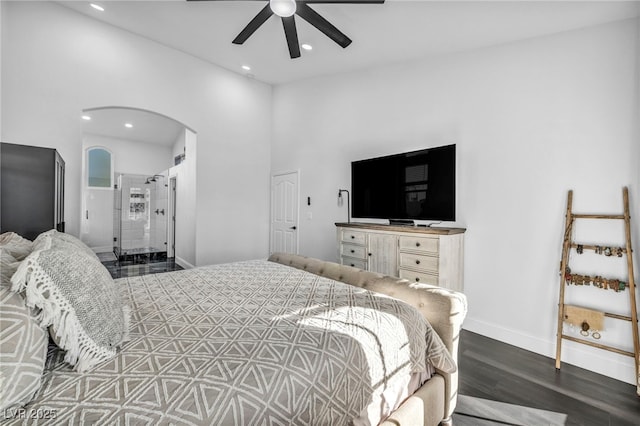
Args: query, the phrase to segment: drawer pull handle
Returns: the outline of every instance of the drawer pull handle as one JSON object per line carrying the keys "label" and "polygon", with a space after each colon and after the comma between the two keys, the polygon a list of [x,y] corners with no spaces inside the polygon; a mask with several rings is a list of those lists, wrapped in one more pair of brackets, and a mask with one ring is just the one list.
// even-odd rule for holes
{"label": "drawer pull handle", "polygon": [[351,267],[355,267],[355,266],[352,262],[350,265]]}
{"label": "drawer pull handle", "polygon": [[419,282],[420,280],[419,276],[418,278],[417,276],[415,279],[416,282]]}
{"label": "drawer pull handle", "polygon": [[368,253],[368,256],[372,256],[372,253]]}
{"label": "drawer pull handle", "polygon": [[420,264],[420,260],[416,260],[416,264],[419,265]]}
{"label": "drawer pull handle", "polygon": [[352,248],[350,251],[351,253],[355,253],[355,252]]}
{"label": "drawer pull handle", "polygon": [[416,242],[416,247],[420,247],[420,242]]}
{"label": "drawer pull handle", "polygon": [[355,239],[355,236],[353,235],[351,235],[351,239]]}

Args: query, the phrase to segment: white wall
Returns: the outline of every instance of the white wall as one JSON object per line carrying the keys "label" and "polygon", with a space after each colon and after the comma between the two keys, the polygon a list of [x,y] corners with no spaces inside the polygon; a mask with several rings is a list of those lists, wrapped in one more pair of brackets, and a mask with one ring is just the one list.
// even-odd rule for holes
{"label": "white wall", "polygon": [[196,211],[195,206],[197,202],[196,186],[197,172],[195,159],[198,155],[197,140],[196,135],[186,128],[181,138],[186,156],[182,163],[170,169],[169,175],[176,178],[176,203],[175,210],[176,214],[175,257],[177,263],[186,268],[193,267],[196,263],[196,249],[198,238],[196,223]]}
{"label": "white wall", "polygon": [[[4,31],[5,25],[3,9],[3,2],[0,1],[0,47],[2,44],[2,40],[4,37]],[[0,100],[2,97],[2,65],[3,61],[2,54],[0,54]],[[2,102],[0,102],[0,140],[1,142],[3,116],[2,111]]]}
{"label": "white wall", "polygon": [[177,155],[184,154],[186,150],[185,141],[185,137],[186,133],[184,132],[180,132],[172,146],[172,151],[171,166],[175,165],[175,158]]}
{"label": "white wall", "polygon": [[[335,221],[346,221],[346,207],[337,207],[337,189],[350,187],[350,161],[450,143],[458,145],[458,199],[457,222],[449,225],[467,226],[465,246],[465,292],[469,301],[469,313],[465,328],[547,355],[554,356],[559,281],[558,274],[567,189],[575,189],[575,211],[622,211],[621,186],[630,184],[633,200],[640,198],[637,172],[638,156],[638,20],[626,21],[488,48],[341,75],[311,79],[274,88],[274,120],[272,171],[301,169],[301,199],[300,254],[336,261]],[[582,346],[565,344],[565,360],[630,382],[634,381],[632,359]],[[303,203],[309,195],[316,202],[309,208]],[[628,329],[622,342],[628,349],[630,338]],[[306,211],[312,211],[314,219],[306,220]],[[612,239],[619,239],[620,224]],[[618,328],[610,334],[619,339]],[[623,299],[623,311],[629,300]]]}
{"label": "white wall", "polygon": [[160,173],[173,165],[172,152],[171,147],[131,140],[121,139],[85,133],[83,136],[83,149],[96,146],[107,148],[112,154],[112,160],[114,167],[114,171],[118,173],[147,175],[151,176]]}
{"label": "white wall", "polygon": [[196,225],[199,237],[196,263],[201,264],[267,256],[269,204],[268,188],[271,126],[271,87],[82,15],[51,2],[7,2],[2,5],[5,25],[2,42],[2,140],[23,144],[56,147],[67,163],[66,208],[68,233],[79,233],[81,160],[81,111],[85,108],[116,105],[154,111],[183,123],[196,131],[198,136],[198,170]]}
{"label": "white wall", "polygon": [[[640,79],[636,81],[636,115],[635,119],[636,127],[636,143],[632,145],[635,147],[629,160],[632,162],[636,172],[636,176],[635,183],[632,187],[633,190],[631,196],[633,197],[631,201],[636,201],[632,205],[631,216],[635,221],[635,226],[631,227],[634,236],[633,241],[633,247],[635,247],[636,253],[634,260],[634,271],[637,271],[640,266],[640,261],[637,254],[640,247],[640,230],[638,223],[640,216],[640,167],[638,167],[640,160],[640,126]],[[636,48],[640,51],[640,23],[636,29]],[[635,71],[636,75],[640,75],[640,52],[636,56],[636,67]],[[640,371],[638,371],[637,390],[640,395]],[[640,10],[640,3],[637,8]],[[636,285],[640,284],[636,280]],[[640,276],[637,272],[636,277]]]}

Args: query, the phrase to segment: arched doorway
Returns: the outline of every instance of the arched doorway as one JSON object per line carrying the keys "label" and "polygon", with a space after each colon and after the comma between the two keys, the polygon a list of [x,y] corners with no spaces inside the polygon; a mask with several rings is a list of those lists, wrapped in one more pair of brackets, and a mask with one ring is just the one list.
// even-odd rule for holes
{"label": "arched doorway", "polygon": [[95,251],[104,255],[110,253],[116,258],[138,254],[159,254],[175,258],[187,266],[195,262],[195,228],[191,232],[189,213],[195,211],[195,197],[177,193],[184,184],[195,188],[195,132],[176,120],[155,112],[127,107],[108,106],[82,110],[83,134],[82,205],[80,237]]}

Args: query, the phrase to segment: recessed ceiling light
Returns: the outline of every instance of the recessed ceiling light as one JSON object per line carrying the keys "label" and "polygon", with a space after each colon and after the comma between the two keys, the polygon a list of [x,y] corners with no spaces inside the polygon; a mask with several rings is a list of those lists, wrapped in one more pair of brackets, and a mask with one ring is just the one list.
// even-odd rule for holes
{"label": "recessed ceiling light", "polygon": [[313,49],[313,47],[309,44],[305,43],[300,46],[305,50],[309,50],[308,51]]}
{"label": "recessed ceiling light", "polygon": [[128,128],[132,128],[134,126],[130,123],[125,123],[124,126]]}
{"label": "recessed ceiling light", "polygon": [[246,71],[250,71],[251,69],[251,67],[247,65],[242,65],[242,67],[241,68]]}
{"label": "recessed ceiling light", "polygon": [[91,120],[91,117],[87,115],[82,115],[82,119],[87,121]]}
{"label": "recessed ceiling light", "polygon": [[102,11],[106,10],[101,6],[100,5],[93,3],[91,3],[90,6],[95,9],[102,12]]}

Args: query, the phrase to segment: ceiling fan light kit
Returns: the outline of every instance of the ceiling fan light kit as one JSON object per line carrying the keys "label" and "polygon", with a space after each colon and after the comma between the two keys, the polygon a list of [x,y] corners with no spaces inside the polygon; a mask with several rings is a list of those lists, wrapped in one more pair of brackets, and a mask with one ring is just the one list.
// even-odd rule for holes
{"label": "ceiling fan light kit", "polygon": [[274,14],[281,17],[288,17],[294,15],[297,9],[295,0],[269,0],[269,5]]}
{"label": "ceiling fan light kit", "polygon": [[[235,38],[232,43],[241,45],[263,24],[274,14],[282,19],[283,26],[291,60],[301,56],[295,20],[295,15],[298,15],[335,42],[345,49],[353,41],[309,6],[308,4],[319,3],[372,4],[382,4],[385,0],[268,0],[268,4],[255,16]],[[227,0],[203,0],[206,1],[229,1]],[[186,0],[189,1],[203,1],[201,0]]]}

